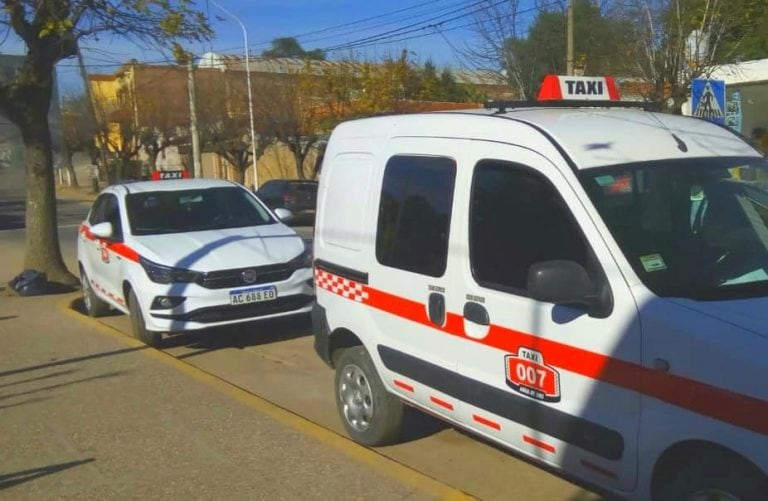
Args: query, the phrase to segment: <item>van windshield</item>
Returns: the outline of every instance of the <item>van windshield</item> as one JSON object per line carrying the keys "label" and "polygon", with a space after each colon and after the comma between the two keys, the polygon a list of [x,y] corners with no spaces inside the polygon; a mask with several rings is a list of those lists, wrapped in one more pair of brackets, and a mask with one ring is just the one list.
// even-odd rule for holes
{"label": "van windshield", "polygon": [[580,181],[621,249],[642,281],[658,296],[711,300],[768,296],[768,164],[765,159],[753,157],[715,157],[683,160],[671,160],[626,164],[582,171]]}

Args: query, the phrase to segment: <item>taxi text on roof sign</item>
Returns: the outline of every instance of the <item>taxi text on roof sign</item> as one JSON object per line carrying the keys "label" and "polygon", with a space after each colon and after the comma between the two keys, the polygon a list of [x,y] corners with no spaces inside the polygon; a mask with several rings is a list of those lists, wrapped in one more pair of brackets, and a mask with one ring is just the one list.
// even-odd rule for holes
{"label": "taxi text on roof sign", "polygon": [[609,76],[601,77],[573,76],[547,75],[543,81],[538,96],[538,100],[582,100],[619,101],[619,96],[618,89],[613,78]]}

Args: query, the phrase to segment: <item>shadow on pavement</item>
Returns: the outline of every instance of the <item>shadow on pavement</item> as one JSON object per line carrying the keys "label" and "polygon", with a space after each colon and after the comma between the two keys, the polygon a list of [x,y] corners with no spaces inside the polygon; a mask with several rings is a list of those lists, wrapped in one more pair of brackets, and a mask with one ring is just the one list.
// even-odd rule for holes
{"label": "shadow on pavement", "polygon": [[6,474],[0,474],[0,490],[6,489],[23,483],[35,480],[42,477],[95,461],[95,457],[82,460],[74,461],[25,470]]}
{"label": "shadow on pavement", "polygon": [[148,348],[145,346],[138,347],[134,347],[126,348],[105,352],[88,355],[61,360],[52,359],[49,363],[42,364],[4,371],[0,373],[0,377],[4,377],[16,374],[53,367],[107,357],[120,355],[142,350]]}
{"label": "shadow on pavement", "polygon": [[[70,308],[79,313],[87,317],[88,315],[85,308],[84,301],[82,297],[78,297],[71,302]],[[99,318],[106,318],[125,315],[123,313],[115,309],[110,309],[108,313],[104,315],[99,316]]]}
{"label": "shadow on pavement", "polygon": [[69,381],[34,389],[5,395],[0,395],[0,401],[8,399],[56,389],[81,383],[120,376],[126,373],[126,371],[116,371],[114,372],[106,373],[94,376]]}
{"label": "shadow on pavement", "polygon": [[71,369],[67,370],[61,371],[45,375],[28,379],[21,380],[8,383],[0,384],[0,388],[4,388],[6,387],[38,381],[71,374],[78,371],[78,369]]}
{"label": "shadow on pavement", "polygon": [[177,334],[164,339],[163,348],[186,347],[197,350],[177,357],[183,359],[226,348],[235,348],[240,349],[299,338],[312,335],[312,328],[309,314],[286,318],[265,320],[223,327],[208,329],[202,331]]}
{"label": "shadow on pavement", "polygon": [[28,404],[35,403],[43,401],[50,400],[51,397],[36,397],[24,401],[0,406],[0,411],[3,410]]}
{"label": "shadow on pavement", "polygon": [[14,319],[18,317],[17,315],[12,315],[8,316],[0,316],[0,321]]}
{"label": "shadow on pavement", "polygon": [[412,407],[406,406],[405,410],[403,430],[401,437],[398,440],[398,444],[402,444],[426,438],[439,433],[452,427],[449,423]]}

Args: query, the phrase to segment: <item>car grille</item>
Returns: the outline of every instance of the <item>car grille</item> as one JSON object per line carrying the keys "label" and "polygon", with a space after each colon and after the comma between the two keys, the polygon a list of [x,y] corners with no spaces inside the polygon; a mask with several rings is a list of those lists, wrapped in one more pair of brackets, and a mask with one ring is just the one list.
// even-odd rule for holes
{"label": "car grille", "polygon": [[170,315],[152,313],[153,317],[181,321],[189,321],[203,323],[210,323],[235,320],[247,319],[251,318],[255,320],[259,317],[296,310],[309,305],[314,300],[314,296],[306,295],[291,295],[271,301],[234,306],[230,305],[224,305],[212,307],[202,308],[182,314]]}
{"label": "car grille", "polygon": [[[210,289],[219,289],[278,282],[286,280],[292,275],[296,268],[292,267],[285,263],[282,264],[272,265],[207,272],[195,282],[201,286]],[[250,270],[256,272],[256,280],[252,282],[246,282],[243,278],[243,272]]]}

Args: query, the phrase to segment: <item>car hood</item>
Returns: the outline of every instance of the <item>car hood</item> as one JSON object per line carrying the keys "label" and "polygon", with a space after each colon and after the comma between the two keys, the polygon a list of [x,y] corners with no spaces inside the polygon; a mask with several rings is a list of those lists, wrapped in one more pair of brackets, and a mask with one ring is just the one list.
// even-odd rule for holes
{"label": "car hood", "polygon": [[157,235],[134,236],[139,254],[159,264],[204,272],[247,267],[253,267],[287,262],[301,254],[305,247],[303,241],[293,230],[282,224],[273,225]]}
{"label": "car hood", "polygon": [[669,299],[674,303],[696,311],[701,314],[715,319],[723,321],[750,331],[764,338],[768,338],[768,296],[755,298],[715,301],[699,301],[687,299]]}

